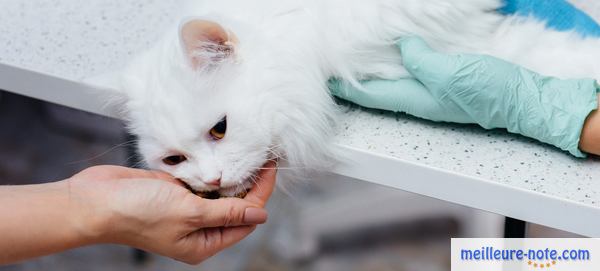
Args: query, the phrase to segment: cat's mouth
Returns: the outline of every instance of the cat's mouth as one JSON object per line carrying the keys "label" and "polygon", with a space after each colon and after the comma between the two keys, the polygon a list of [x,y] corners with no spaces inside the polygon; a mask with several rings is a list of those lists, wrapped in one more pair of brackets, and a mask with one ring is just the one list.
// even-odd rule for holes
{"label": "cat's mouth", "polygon": [[251,177],[239,184],[233,186],[221,188],[217,190],[207,191],[199,191],[195,190],[184,181],[186,180],[181,180],[185,187],[193,193],[203,198],[208,199],[231,198],[231,197],[240,198],[244,198],[252,187]]}
{"label": "cat's mouth", "polygon": [[241,199],[245,198],[245,197],[249,191],[249,189],[244,191],[243,191],[233,194],[233,196],[228,196],[227,197],[228,193],[224,193],[219,190],[212,191],[206,192],[193,192],[197,195],[205,199],[215,199],[231,197],[241,198]]}

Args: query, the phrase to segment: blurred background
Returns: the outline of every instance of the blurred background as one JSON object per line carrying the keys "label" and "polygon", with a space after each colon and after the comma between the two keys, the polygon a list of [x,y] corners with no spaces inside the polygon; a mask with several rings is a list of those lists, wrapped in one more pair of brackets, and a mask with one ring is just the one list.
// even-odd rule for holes
{"label": "blurred background", "polygon": [[[427,271],[450,270],[450,237],[502,237],[503,217],[368,183],[329,175],[309,176],[306,182],[296,184],[285,193],[278,191],[269,204],[270,220],[243,242],[219,254],[198,266],[189,266],[157,255],[143,254],[125,246],[103,245],[82,248],[14,265],[0,267],[0,271],[35,270],[273,270],[398,270],[418,270]],[[127,165],[133,157],[124,144],[128,139],[121,122],[11,94],[0,91],[0,186],[49,182],[64,179],[89,166],[103,164]],[[572,235],[535,225],[529,225],[529,237],[567,237]]]}

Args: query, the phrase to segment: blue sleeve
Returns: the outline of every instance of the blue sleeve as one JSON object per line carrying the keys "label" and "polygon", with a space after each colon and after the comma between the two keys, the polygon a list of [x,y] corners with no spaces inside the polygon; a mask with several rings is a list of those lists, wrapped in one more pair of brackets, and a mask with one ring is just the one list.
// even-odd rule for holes
{"label": "blue sleeve", "polygon": [[505,0],[505,6],[498,11],[503,14],[509,15],[514,14],[521,16],[531,16],[547,22],[547,26],[561,31],[574,30],[585,36],[593,36],[600,37],[600,26],[594,19],[565,0]]}

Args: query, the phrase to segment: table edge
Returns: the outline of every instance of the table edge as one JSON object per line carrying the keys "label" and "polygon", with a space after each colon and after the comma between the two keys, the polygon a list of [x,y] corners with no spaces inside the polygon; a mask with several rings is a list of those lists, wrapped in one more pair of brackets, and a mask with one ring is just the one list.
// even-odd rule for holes
{"label": "table edge", "polygon": [[[587,236],[600,237],[600,228],[595,228],[591,225],[600,225],[600,208],[575,201],[520,188],[425,165],[348,146],[336,144],[342,155],[341,162],[329,170],[332,173],[342,176],[386,186],[469,207],[535,223]],[[0,63],[0,89],[9,92],[112,118],[119,118],[118,114],[104,104],[98,102],[98,96],[107,89],[99,88],[88,84],[6,64]],[[569,223],[585,219],[587,223]]]}

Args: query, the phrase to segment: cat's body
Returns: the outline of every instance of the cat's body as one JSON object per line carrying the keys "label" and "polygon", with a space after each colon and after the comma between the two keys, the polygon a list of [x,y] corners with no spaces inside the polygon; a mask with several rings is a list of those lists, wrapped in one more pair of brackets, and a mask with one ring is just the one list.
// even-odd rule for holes
{"label": "cat's body", "polygon": [[[292,168],[318,168],[330,161],[329,142],[333,129],[335,107],[326,89],[326,80],[334,75],[355,83],[360,79],[377,78],[393,79],[409,76],[401,64],[399,53],[393,44],[396,39],[406,35],[417,35],[426,39],[434,48],[448,52],[485,53],[512,61],[544,74],[565,77],[600,77],[600,39],[583,39],[574,33],[561,33],[543,29],[543,22],[503,17],[493,11],[501,5],[500,0],[370,0],[198,0],[190,2],[179,20],[191,21],[185,17],[197,17],[195,24],[184,24],[170,33],[152,49],[138,57],[126,71],[121,87],[128,93],[127,107],[133,132],[140,136],[140,149],[149,166],[170,172],[198,190],[220,190],[224,195],[234,194],[243,188],[256,170],[268,159],[277,157],[288,160]],[[213,138],[214,125],[226,116],[227,132],[223,138]],[[186,158],[173,165],[165,165],[164,158],[174,155]],[[206,185],[218,178],[220,185]]]}

